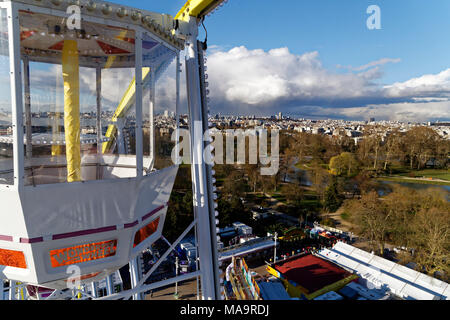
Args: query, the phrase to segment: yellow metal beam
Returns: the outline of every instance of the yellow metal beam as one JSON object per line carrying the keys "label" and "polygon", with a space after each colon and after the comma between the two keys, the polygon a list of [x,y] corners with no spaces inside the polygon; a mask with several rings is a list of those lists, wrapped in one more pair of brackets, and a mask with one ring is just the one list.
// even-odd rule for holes
{"label": "yellow metal beam", "polygon": [[176,20],[188,21],[190,16],[201,19],[213,10],[222,3],[227,0],[188,0],[182,8],[175,17],[175,21]]}
{"label": "yellow metal beam", "polygon": [[[212,11],[218,6],[227,0],[188,0],[176,16],[175,20],[189,21],[189,17],[192,16],[196,18],[202,18]],[[116,123],[118,119],[124,117],[129,108],[134,101],[135,95],[135,81],[134,78],[119,104],[111,121]],[[104,142],[102,146],[102,152],[105,153],[110,149],[117,131],[117,127],[113,124],[109,125],[105,136],[110,139],[108,142]],[[148,68],[143,68],[143,80],[147,79],[150,69]],[[112,60],[108,62],[108,68],[115,61]]]}
{"label": "yellow metal beam", "polygon": [[[135,92],[136,94],[135,77],[133,79],[121,100],[111,120],[113,122],[117,122],[118,118],[123,118],[126,114],[131,106],[135,103]],[[117,128],[114,124],[109,124],[105,137],[109,138],[109,141],[103,143],[102,148],[102,153],[106,153],[112,145]],[[150,68],[144,67],[142,70],[142,77],[144,83],[148,81],[150,73]]]}
{"label": "yellow metal beam", "polygon": [[64,99],[65,103],[64,108],[64,121],[66,148],[67,170],[67,181],[70,182],[81,181],[81,169],[80,116],[79,87],[79,68],[78,45],[76,40],[64,40],[64,43],[62,55],[62,67],[64,83]]}

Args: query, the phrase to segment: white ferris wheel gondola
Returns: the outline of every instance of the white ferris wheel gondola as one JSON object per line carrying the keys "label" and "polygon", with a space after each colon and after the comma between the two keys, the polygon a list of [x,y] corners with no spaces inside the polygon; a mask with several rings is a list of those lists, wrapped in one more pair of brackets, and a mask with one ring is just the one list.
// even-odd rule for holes
{"label": "white ferris wheel gondola", "polygon": [[[0,51],[1,77],[7,85],[8,100],[1,102],[9,105],[3,118],[9,131],[0,136],[0,144],[11,150],[0,158],[0,200],[2,207],[0,214],[0,278],[57,289],[67,288],[68,266],[75,265],[80,268],[79,281],[83,283],[103,279],[131,261],[161,236],[170,195],[178,167],[174,165],[160,170],[155,169],[154,138],[144,139],[149,127],[153,130],[154,87],[167,68],[179,54],[184,42],[171,35],[173,20],[165,15],[121,7],[127,14],[109,13],[119,7],[108,3],[88,1],[79,1],[83,16],[81,29],[67,28],[67,9],[73,2],[12,0],[0,2]],[[84,107],[94,116],[94,133],[81,135],[84,119],[79,119]],[[38,115],[50,114],[45,132],[33,132]],[[108,108],[115,108],[114,117],[107,119],[102,118],[102,112]],[[104,132],[102,122],[107,123],[108,130]],[[126,138],[124,131],[133,132]]]}

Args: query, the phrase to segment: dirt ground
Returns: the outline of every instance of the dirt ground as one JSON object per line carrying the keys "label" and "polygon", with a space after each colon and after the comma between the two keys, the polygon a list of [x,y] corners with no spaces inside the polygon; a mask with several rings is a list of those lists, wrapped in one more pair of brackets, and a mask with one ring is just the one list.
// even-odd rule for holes
{"label": "dirt ground", "polygon": [[[178,283],[178,300],[197,300],[197,279],[186,281],[182,283]],[[152,295],[148,294],[145,298],[145,300],[176,300],[174,295],[175,293],[175,284],[170,286],[169,286],[159,290],[158,291],[154,290]]]}

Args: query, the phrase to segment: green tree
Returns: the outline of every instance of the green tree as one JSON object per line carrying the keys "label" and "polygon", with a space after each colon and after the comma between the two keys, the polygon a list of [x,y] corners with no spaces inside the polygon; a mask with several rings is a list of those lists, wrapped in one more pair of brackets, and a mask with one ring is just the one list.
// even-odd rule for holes
{"label": "green tree", "polygon": [[338,182],[336,177],[333,177],[333,178],[330,184],[325,191],[324,197],[323,204],[324,209],[330,212],[335,212],[341,206],[343,202],[343,198],[340,194],[338,190]]}
{"label": "green tree", "polygon": [[359,163],[358,162],[353,154],[348,152],[344,152],[337,156],[331,158],[329,165],[330,171],[333,175],[340,176],[346,175],[344,176],[350,177],[356,175],[358,172]]}

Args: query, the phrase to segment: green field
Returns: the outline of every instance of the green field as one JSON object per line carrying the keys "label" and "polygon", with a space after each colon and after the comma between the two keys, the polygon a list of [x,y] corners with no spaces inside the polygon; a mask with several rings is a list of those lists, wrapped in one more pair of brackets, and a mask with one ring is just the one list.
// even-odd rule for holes
{"label": "green field", "polygon": [[283,195],[279,193],[274,193],[270,196],[275,199],[282,202],[286,202],[286,197]]}
{"label": "green field", "polygon": [[303,170],[307,170],[309,169],[306,165],[299,162],[300,163],[296,163],[295,166],[297,168]]}
{"label": "green field", "polygon": [[392,168],[392,175],[380,176],[376,180],[382,180],[396,182],[420,184],[443,185],[450,185],[450,170],[440,169],[434,169],[412,170],[406,167],[402,166],[399,166]]}
{"label": "green field", "polygon": [[403,173],[399,174],[400,176],[409,177],[413,177],[413,176],[421,178],[421,177],[437,179],[449,181],[450,183],[450,170],[441,170],[429,169],[425,169],[425,170],[406,172],[408,173]]}
{"label": "green field", "polygon": [[406,183],[419,184],[440,185],[450,185],[450,181],[441,181],[431,180],[411,179],[407,179],[407,177],[395,176],[387,176],[385,177],[381,177],[377,178],[377,180],[384,181],[388,181]]}
{"label": "green field", "polygon": [[350,215],[346,212],[342,212],[344,213],[340,213],[342,214],[340,215],[342,219],[348,221],[350,217]]}

